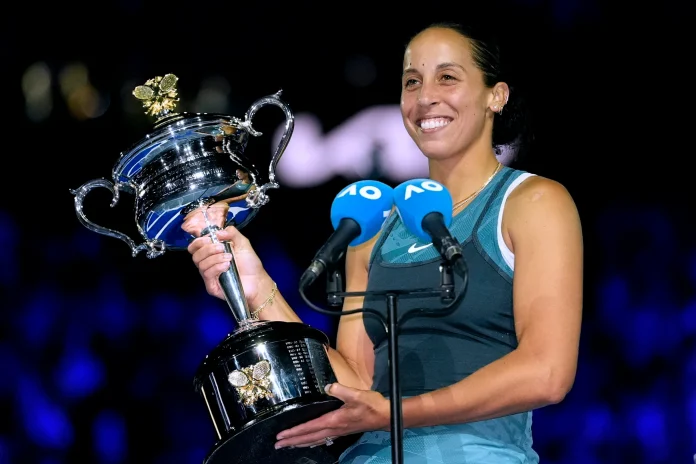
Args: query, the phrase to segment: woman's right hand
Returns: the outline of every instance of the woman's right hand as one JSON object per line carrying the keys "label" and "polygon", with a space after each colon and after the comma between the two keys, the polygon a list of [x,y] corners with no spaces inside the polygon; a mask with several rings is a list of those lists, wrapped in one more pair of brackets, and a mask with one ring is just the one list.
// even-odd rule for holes
{"label": "woman's right hand", "polygon": [[[265,270],[259,258],[253,249],[248,239],[233,226],[215,232],[220,242],[230,242],[243,289],[250,307],[253,308],[259,306],[266,297],[272,285],[271,279]],[[204,281],[207,292],[213,296],[224,299],[223,293],[218,280],[221,273],[229,269],[232,256],[226,253],[223,243],[214,243],[208,235],[194,239],[187,248]]]}

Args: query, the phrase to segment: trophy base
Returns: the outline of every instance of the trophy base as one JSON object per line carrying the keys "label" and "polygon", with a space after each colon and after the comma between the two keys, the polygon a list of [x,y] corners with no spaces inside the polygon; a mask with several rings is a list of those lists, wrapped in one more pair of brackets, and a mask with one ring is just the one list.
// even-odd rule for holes
{"label": "trophy base", "polygon": [[290,406],[272,416],[258,421],[235,434],[216,443],[202,464],[230,464],[253,463],[276,464],[336,464],[340,455],[348,446],[354,442],[356,437],[342,437],[334,441],[334,445],[288,449],[290,448],[275,449],[276,435],[281,431],[306,422],[338,408],[343,403],[338,400],[330,400],[299,406]]}

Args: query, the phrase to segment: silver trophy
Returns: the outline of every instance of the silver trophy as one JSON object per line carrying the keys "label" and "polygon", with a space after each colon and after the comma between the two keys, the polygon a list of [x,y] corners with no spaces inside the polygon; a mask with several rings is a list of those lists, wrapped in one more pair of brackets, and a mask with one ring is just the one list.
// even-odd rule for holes
{"label": "silver trophy", "polygon": [[[156,119],[153,131],[120,156],[112,172],[112,180],[94,179],[72,191],[78,220],[89,230],[125,241],[135,256],[142,251],[150,258],[158,257],[168,250],[185,250],[192,239],[204,235],[217,242],[216,231],[229,225],[242,229],[269,200],[267,191],[279,187],[275,177],[276,166],[292,135],[294,120],[291,110],[280,98],[281,92],[261,98],[253,103],[242,119],[219,114],[176,113],[178,78],[171,73],[151,79],[134,89],[133,95],[142,101],[146,113]],[[220,284],[238,327],[202,360],[193,385],[203,399],[212,420],[217,439],[203,464],[230,464],[246,462],[284,463],[336,463],[340,446],[274,450],[275,435],[282,430],[312,419],[341,406],[341,401],[325,394],[324,386],[337,380],[326,355],[329,341],[324,332],[300,323],[257,321],[250,313],[234,260],[229,270],[220,276]],[[93,223],[84,214],[83,205],[86,195],[95,188],[106,188],[112,192],[112,207],[117,204],[122,192],[134,195],[136,227],[144,239],[140,244],[125,234]],[[268,105],[278,106],[285,113],[285,130],[274,152],[267,173],[261,172],[244,154],[249,137],[263,135],[252,128],[252,119],[259,109]]]}

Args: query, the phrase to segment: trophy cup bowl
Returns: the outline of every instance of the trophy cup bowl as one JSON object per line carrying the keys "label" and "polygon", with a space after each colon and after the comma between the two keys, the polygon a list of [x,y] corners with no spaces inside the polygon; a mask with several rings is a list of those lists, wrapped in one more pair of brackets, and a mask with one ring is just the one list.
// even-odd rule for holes
{"label": "trophy cup bowl", "polygon": [[[185,250],[193,238],[205,236],[218,243],[216,232],[230,224],[241,230],[269,200],[267,190],[280,187],[275,179],[275,168],[291,137],[294,125],[293,111],[280,99],[281,92],[258,99],[250,107],[242,119],[220,114],[173,113],[177,100],[177,76],[168,74],[154,78],[134,89],[133,95],[142,101],[146,114],[157,117],[152,132],[121,154],[112,171],[112,180],[102,178],[89,181],[73,191],[77,220],[94,232],[122,240],[130,247],[133,257],[144,250],[148,258],[155,258],[170,250]],[[214,426],[217,439],[203,464],[233,464],[242,462],[332,464],[338,461],[339,446],[274,450],[276,433],[339,408],[343,403],[325,393],[324,386],[337,380],[326,355],[329,341],[323,332],[301,323],[256,320],[250,313],[234,260],[229,269],[220,276],[220,284],[238,327],[204,358],[194,378],[194,388],[203,399]],[[139,244],[125,233],[98,225],[87,218],[83,209],[84,198],[94,188],[106,188],[112,192],[112,207],[118,203],[121,191],[134,195],[135,225],[144,240]],[[268,172],[262,172],[244,154],[250,136],[263,135],[252,128],[252,120],[258,109],[268,105],[278,106],[285,114],[284,132],[271,158]]]}

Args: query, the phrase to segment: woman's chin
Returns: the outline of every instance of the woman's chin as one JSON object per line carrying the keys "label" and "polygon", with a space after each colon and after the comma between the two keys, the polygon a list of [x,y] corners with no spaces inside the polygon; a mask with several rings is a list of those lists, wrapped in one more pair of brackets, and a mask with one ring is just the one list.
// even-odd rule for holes
{"label": "woman's chin", "polygon": [[425,157],[432,161],[443,161],[451,158],[455,156],[455,153],[452,152],[452,150],[441,149],[437,149],[433,147],[422,147],[421,151]]}
{"label": "woman's chin", "polygon": [[425,141],[421,140],[417,145],[422,153],[430,160],[443,160],[451,157],[454,155],[451,143],[447,143],[443,140],[429,140]]}

